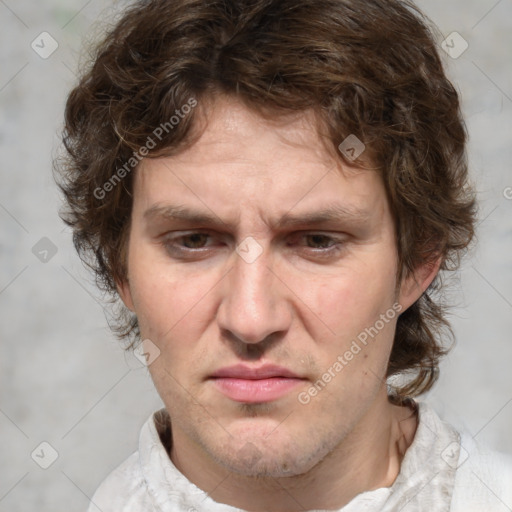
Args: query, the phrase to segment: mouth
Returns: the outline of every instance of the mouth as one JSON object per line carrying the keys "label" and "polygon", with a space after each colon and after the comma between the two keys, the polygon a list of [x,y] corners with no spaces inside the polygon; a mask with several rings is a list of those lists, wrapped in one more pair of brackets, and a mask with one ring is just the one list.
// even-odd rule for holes
{"label": "mouth", "polygon": [[210,378],[216,389],[231,400],[243,403],[263,403],[276,400],[284,396],[303,383],[306,379],[300,377],[286,368],[273,365],[266,365],[258,367],[251,367],[243,365],[236,365],[229,367],[223,368],[215,372]]}

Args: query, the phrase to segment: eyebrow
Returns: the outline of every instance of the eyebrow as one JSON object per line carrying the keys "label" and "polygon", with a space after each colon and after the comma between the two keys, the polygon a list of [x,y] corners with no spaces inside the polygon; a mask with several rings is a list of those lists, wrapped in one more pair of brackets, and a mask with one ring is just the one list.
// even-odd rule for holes
{"label": "eyebrow", "polygon": [[327,205],[318,210],[295,215],[290,213],[285,214],[276,225],[281,228],[288,228],[299,227],[303,225],[322,225],[344,223],[353,223],[362,224],[368,221],[371,217],[371,211],[353,206],[345,206],[337,204]]}
{"label": "eyebrow", "polygon": [[[286,213],[281,218],[268,224],[275,229],[296,228],[302,226],[313,226],[348,223],[363,224],[369,221],[372,215],[372,211],[353,206],[345,206],[337,204],[327,205],[318,210],[298,214]],[[160,218],[164,220],[180,221],[189,224],[210,227],[219,226],[230,227],[234,227],[231,223],[225,222],[218,216],[211,212],[206,212],[179,205],[154,205],[145,211],[143,215],[144,219],[148,222],[152,222]]]}
{"label": "eyebrow", "polygon": [[195,210],[183,206],[161,205],[154,205],[145,211],[143,215],[144,219],[150,222],[160,218],[167,220],[185,221],[194,224],[203,224],[207,225],[226,224],[217,216],[212,213],[208,213]]}

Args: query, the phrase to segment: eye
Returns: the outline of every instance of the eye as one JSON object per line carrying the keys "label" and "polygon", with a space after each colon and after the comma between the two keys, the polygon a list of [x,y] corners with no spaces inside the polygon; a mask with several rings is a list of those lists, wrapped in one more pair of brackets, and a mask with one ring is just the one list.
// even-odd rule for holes
{"label": "eye", "polygon": [[340,235],[335,236],[329,233],[314,233],[300,232],[292,235],[287,242],[287,246],[300,256],[307,259],[319,261],[324,260],[324,261],[335,258],[340,257],[346,248],[346,238]]}
{"label": "eye", "polygon": [[322,234],[307,234],[303,236],[307,243],[307,246],[312,248],[319,249],[326,249],[336,244],[336,240],[329,236]]}
{"label": "eye", "polygon": [[162,243],[169,256],[178,259],[186,259],[201,258],[205,257],[217,247],[215,246],[220,246],[221,242],[213,237],[208,233],[196,231],[194,232],[178,232],[170,233],[162,239]]}
{"label": "eye", "polygon": [[204,247],[209,237],[206,233],[194,233],[192,234],[183,236],[178,239],[179,240],[181,239],[184,247],[191,249],[198,249]]}

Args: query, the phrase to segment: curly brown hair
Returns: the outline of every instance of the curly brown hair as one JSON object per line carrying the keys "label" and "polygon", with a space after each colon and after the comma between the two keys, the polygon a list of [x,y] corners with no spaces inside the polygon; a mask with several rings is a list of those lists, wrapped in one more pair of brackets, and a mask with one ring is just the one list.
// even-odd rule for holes
{"label": "curly brown hair", "polygon": [[[365,160],[381,173],[395,219],[399,262],[398,282],[421,264],[442,258],[441,270],[454,270],[474,234],[475,196],[467,181],[466,136],[457,93],[445,75],[429,21],[411,2],[396,0],[141,0],[130,6],[97,46],[78,83],[67,99],[63,139],[66,152],[56,163],[57,179],[69,207],[60,215],[73,229],[73,241],[82,260],[94,270],[98,285],[117,299],[116,284],[127,278],[126,249],[132,203],[133,172],[139,159],[174,154],[194,143],[194,130],[201,104],[218,93],[235,97],[260,114],[274,118],[312,108],[334,149],[351,133],[366,144]],[[439,275],[419,300],[399,316],[387,376],[412,372],[408,381],[397,389],[398,397],[415,396],[429,389],[437,379],[439,358],[447,352],[445,336],[451,333],[438,292],[443,289]],[[121,306],[111,326],[121,338],[135,343],[140,336],[136,317]],[[336,155],[350,165],[354,164],[339,150]]]}

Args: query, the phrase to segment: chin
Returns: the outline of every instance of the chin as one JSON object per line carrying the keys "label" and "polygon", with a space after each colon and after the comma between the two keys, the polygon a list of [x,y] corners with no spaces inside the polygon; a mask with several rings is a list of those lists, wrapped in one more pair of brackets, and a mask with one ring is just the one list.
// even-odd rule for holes
{"label": "chin", "polygon": [[319,463],[330,452],[330,446],[323,446],[321,442],[315,446],[304,447],[304,443],[296,442],[286,438],[282,435],[278,436],[274,434],[257,436],[253,434],[249,436],[235,436],[225,445],[212,450],[211,446],[207,450],[217,463],[225,467],[228,471],[250,477],[270,477],[277,478],[298,476],[306,473]]}
{"label": "chin", "polygon": [[270,450],[269,453],[263,453],[251,443],[241,450],[244,454],[237,453],[235,457],[229,456],[216,461],[231,472],[244,476],[256,478],[261,478],[270,477],[274,478],[291,477],[305,473],[314,466],[314,464],[309,467],[303,467],[292,454],[277,454]]}

